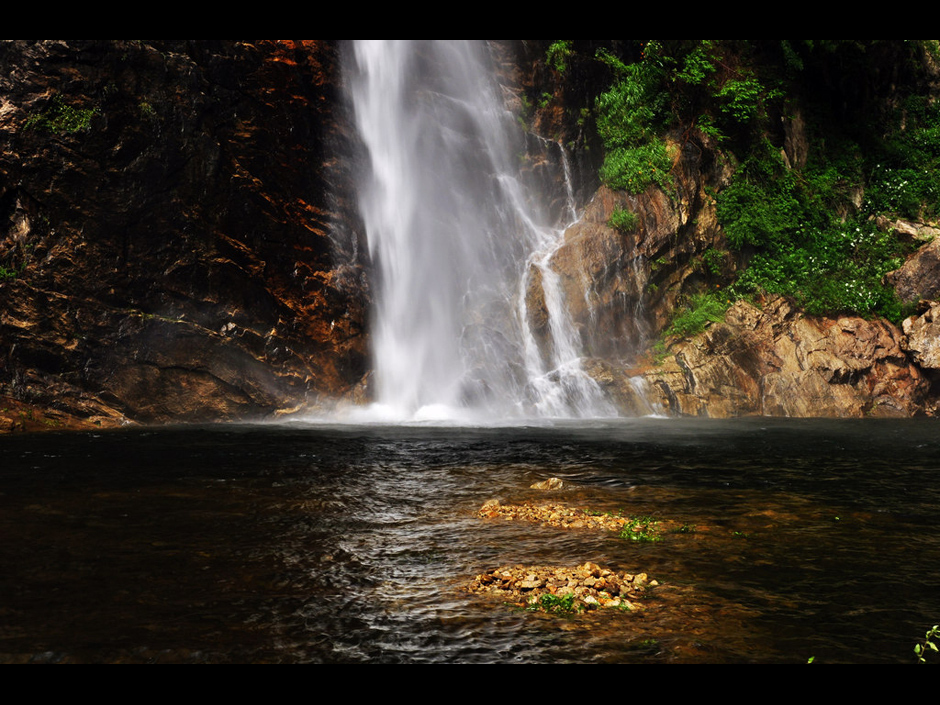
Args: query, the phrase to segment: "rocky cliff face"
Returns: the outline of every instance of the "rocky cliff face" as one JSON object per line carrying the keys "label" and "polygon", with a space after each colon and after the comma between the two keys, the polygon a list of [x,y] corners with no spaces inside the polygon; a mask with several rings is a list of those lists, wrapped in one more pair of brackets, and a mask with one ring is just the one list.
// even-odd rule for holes
{"label": "rocky cliff face", "polygon": [[[337,77],[341,46],[329,40],[4,40],[0,42],[0,430],[84,424],[259,418],[345,398],[364,399],[369,370],[367,324],[370,297],[361,226],[351,198],[358,147],[346,120]],[[883,320],[808,317],[784,299],[734,304],[725,319],[688,340],[670,340],[657,361],[650,354],[683,299],[726,282],[737,262],[705,257],[728,250],[712,196],[728,183],[732,169],[712,140],[694,129],[673,136],[674,188],[669,194],[654,186],[635,196],[597,186],[599,144],[581,115],[607,79],[589,72],[560,79],[545,66],[546,40],[493,42],[508,104],[525,116],[533,132],[529,176],[534,184],[556,172],[557,144],[567,145],[575,191],[585,210],[552,260],[587,355],[586,368],[623,412],[721,417],[741,415],[852,416],[936,413],[939,375],[936,233],[924,225],[884,224],[923,246],[890,279],[902,298],[921,307],[900,329]],[[541,278],[533,272],[527,296],[531,332],[547,346]],[[795,120],[786,134],[787,160],[796,166],[806,161],[807,142]],[[636,214],[635,224],[613,227],[611,217],[620,210]]]}
{"label": "rocky cliff face", "polygon": [[[732,305],[724,319],[689,339],[663,339],[664,332],[683,297],[721,285],[721,272],[708,270],[703,260],[707,252],[722,252],[727,245],[708,194],[720,189],[730,175],[704,138],[684,144],[674,172],[677,189],[672,198],[655,185],[637,197],[600,188],[580,222],[571,228],[552,264],[565,284],[566,296],[590,357],[586,368],[625,415],[657,414],[719,418],[756,415],[796,417],[842,417],[934,415],[937,410],[937,303],[928,300],[936,294],[937,243],[929,226],[887,222],[883,226],[927,240],[901,268],[888,277],[908,304],[923,301],[920,313],[908,319],[901,329],[884,320],[845,316],[831,318],[807,316],[784,298]],[[621,232],[610,224],[614,211],[624,208],[639,215],[637,223],[629,232]],[[536,278],[529,292],[531,310],[540,300]],[[666,344],[656,361],[651,349],[658,340]],[[727,258],[720,267],[734,267]]]}
{"label": "rocky cliff face", "polygon": [[[719,289],[736,266],[717,218],[713,195],[727,185],[732,173],[730,164],[707,137],[691,129],[672,144],[674,189],[668,193],[653,185],[637,197],[600,187],[552,261],[588,355],[586,368],[625,415],[659,414],[719,418],[754,415],[804,417],[908,416],[937,413],[937,304],[930,300],[938,296],[938,243],[935,228],[925,224],[881,222],[881,227],[913,242],[923,243],[899,270],[887,276],[903,302],[921,305],[921,312],[904,323],[903,330],[884,320],[867,320],[856,316],[816,317],[806,315],[784,298],[733,305],[724,319],[689,339],[664,339],[664,333],[683,300],[696,293]],[[528,296],[528,310],[537,312],[543,299],[539,277],[532,276]],[[611,223],[617,210],[635,213],[636,224],[621,231]],[[806,151],[806,143],[795,132],[788,143],[795,152]],[[531,322],[535,336],[540,339],[539,316]],[[723,252],[721,258],[706,263],[707,256]],[[654,357],[652,349],[657,342],[662,351]]]}
{"label": "rocky cliff face", "polygon": [[911,416],[924,411],[929,384],[920,368],[905,352],[906,337],[887,321],[845,317],[831,319],[806,316],[793,308],[785,299],[768,300],[761,308],[740,301],[732,307],[723,322],[714,324],[696,338],[676,344],[660,365],[643,373],[654,404],[666,414],[720,418],[751,415],[797,417],[820,417]]}
{"label": "rocky cliff face", "polygon": [[0,42],[0,390],[7,425],[34,417],[23,405],[52,411],[44,420],[51,425],[72,419],[157,421],[257,417],[310,401],[351,394],[368,369],[364,328],[369,291],[356,252],[356,215],[346,200],[352,149],[344,124],[336,84],[337,44],[321,40],[9,40]]}
{"label": "rocky cliff face", "polygon": [[[728,173],[717,163],[704,135],[676,144],[675,193],[668,196],[661,188],[651,188],[637,196],[600,187],[584,211],[581,220],[567,231],[563,245],[554,256],[551,266],[558,273],[573,320],[580,331],[583,347],[588,357],[629,360],[645,352],[668,323],[679,299],[707,283],[701,257],[707,250],[723,248],[724,237],[716,222],[714,203],[707,193],[722,186]],[[613,214],[620,209],[637,215],[637,223],[627,230],[610,225]],[[538,278],[534,276],[528,294],[530,311],[538,310],[542,299]]]}
{"label": "rocky cliff face", "polygon": [[[919,312],[898,327],[885,320],[836,315],[830,318],[809,316],[783,297],[734,304],[723,319],[686,340],[664,335],[677,311],[694,294],[719,292],[747,262],[747,252],[733,252],[718,221],[714,196],[731,183],[734,161],[704,134],[687,126],[675,131],[671,142],[673,187],[667,192],[655,185],[636,196],[600,187],[587,205],[582,221],[570,229],[551,265],[561,281],[587,355],[586,368],[623,413],[718,417],[753,415],[808,417],[910,416],[936,413],[938,396],[936,347],[940,260],[936,227],[928,223],[878,222],[879,230],[919,248],[901,268],[886,277],[906,305],[919,304]],[[551,72],[543,66],[532,74],[532,95],[550,95],[531,122],[536,129],[553,131],[582,152],[596,151],[575,115],[603,86],[579,92],[592,78]],[[792,169],[803,169],[813,155],[809,124],[798,100],[794,100],[778,134],[782,160]],[[543,297],[539,279],[532,276],[528,296],[529,311],[538,311]],[[637,217],[625,227],[614,227],[617,212],[630,212]],[[585,71],[585,63],[573,62],[566,71]],[[865,195],[861,190],[850,198],[857,208]],[[598,47],[579,47],[580,54],[590,56]],[[536,339],[541,335],[536,316],[532,325]],[[550,48],[546,42],[532,48],[542,53]]]}
{"label": "rocky cliff face", "polygon": [[[915,232],[927,240],[890,279],[907,303],[921,302],[921,312],[905,321],[901,329],[884,320],[845,316],[829,318],[808,316],[782,297],[751,304],[739,300],[721,321],[689,339],[667,339],[658,360],[653,360],[652,343],[661,340],[679,301],[689,294],[717,286],[715,273],[705,270],[704,253],[723,250],[726,245],[709,196],[728,177],[702,142],[687,147],[675,173],[679,198],[671,198],[654,186],[636,198],[601,188],[587,208],[583,220],[568,231],[565,242],[554,261],[589,355],[588,371],[626,415],[658,414],[719,418],[755,415],[797,417],[911,416],[937,413],[938,341],[936,290],[937,240],[929,241],[930,226],[898,223],[884,225],[902,232]],[[640,216],[631,232],[620,232],[609,223],[616,209],[627,208]],[[533,285],[529,298],[539,301],[537,287]]]}

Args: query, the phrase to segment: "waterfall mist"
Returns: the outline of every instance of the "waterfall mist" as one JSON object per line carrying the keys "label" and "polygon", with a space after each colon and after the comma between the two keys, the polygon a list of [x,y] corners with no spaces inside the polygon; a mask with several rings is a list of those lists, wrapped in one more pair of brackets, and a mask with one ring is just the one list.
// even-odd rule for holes
{"label": "waterfall mist", "polygon": [[[482,417],[581,417],[613,414],[595,382],[581,371],[579,341],[566,312],[563,297],[547,264],[575,215],[570,202],[561,218],[551,216],[541,194],[526,188],[520,176],[520,165],[526,156],[526,134],[506,108],[490,61],[488,45],[483,40],[354,40],[344,61],[356,125],[369,156],[369,170],[360,178],[359,195],[374,271],[376,304],[373,316],[374,414],[392,420]],[[535,340],[526,307],[526,287],[531,277],[540,277],[549,339]]]}

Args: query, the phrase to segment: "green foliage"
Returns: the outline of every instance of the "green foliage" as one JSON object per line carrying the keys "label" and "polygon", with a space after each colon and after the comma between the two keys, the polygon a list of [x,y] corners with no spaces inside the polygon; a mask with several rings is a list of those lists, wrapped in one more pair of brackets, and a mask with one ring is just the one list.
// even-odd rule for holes
{"label": "green foliage", "polygon": [[662,540],[660,533],[659,522],[650,517],[634,518],[625,524],[620,534],[620,538],[637,542],[657,542]]}
{"label": "green foliage", "polygon": [[923,664],[927,662],[926,656],[930,653],[940,653],[940,625],[935,625],[932,629],[927,632],[923,640],[919,642],[915,645],[914,650],[919,662]]}
{"label": "green foliage", "polygon": [[86,131],[90,128],[92,118],[98,112],[97,108],[80,109],[66,103],[59,94],[52,99],[50,106],[42,113],[29,117],[24,125],[25,129],[37,128],[60,134],[71,134]]}
{"label": "green foliage", "polygon": [[662,78],[662,67],[653,59],[627,65],[608,52],[600,51],[597,57],[612,68],[617,76],[614,85],[596,99],[597,128],[606,150],[605,159],[600,171],[601,178],[608,186],[635,194],[640,193],[653,183],[667,189],[671,183],[669,173],[673,165],[665,143],[659,134],[657,121],[661,113],[663,94],[659,91]]}
{"label": "green foliage", "polygon": [[701,40],[700,44],[693,49],[685,58],[682,63],[682,67],[677,74],[678,79],[690,85],[703,85],[717,72],[713,51],[715,46],[715,40]]}
{"label": "green foliage", "polygon": [[530,605],[530,609],[543,611],[558,614],[575,614],[582,611],[582,606],[576,600],[575,596],[571,594],[560,596],[546,593],[539,596],[538,600],[534,603]]}
{"label": "green foliage", "polygon": [[796,195],[797,185],[794,174],[787,169],[771,145],[764,141],[759,147],[739,168],[732,183],[717,196],[716,203],[717,213],[732,247],[738,250],[748,245],[770,247],[786,240],[788,232],[793,223],[800,219],[800,205]]}
{"label": "green foliage", "polygon": [[798,205],[784,182],[766,187],[750,182],[745,178],[738,178],[717,198],[717,208],[719,219],[723,223],[728,240],[733,248],[740,249],[746,246],[770,246],[787,239],[786,234],[798,215]]}
{"label": "green foliage", "polygon": [[819,149],[814,160],[800,173],[786,166],[776,151],[766,142],[756,146],[739,168],[731,184],[716,198],[717,213],[732,248],[754,250],[748,268],[740,275],[732,291],[740,295],[762,293],[790,296],[810,314],[854,313],[865,316],[880,315],[899,323],[907,312],[890,287],[884,284],[884,275],[901,265],[907,252],[905,246],[889,233],[880,232],[869,216],[880,211],[869,207],[853,214],[852,192],[863,181],[864,161],[857,143],[832,137],[830,154]]}
{"label": "green foliage", "polygon": [[567,70],[569,61],[573,54],[573,40],[555,40],[549,47],[547,51],[546,60],[549,66],[559,73],[564,74]]}
{"label": "green foliage", "polygon": [[710,292],[693,296],[690,300],[688,306],[677,313],[670,326],[664,334],[668,337],[688,338],[696,335],[704,330],[709,324],[723,321],[730,304],[728,297],[718,292]]}
{"label": "green foliage", "polygon": [[672,161],[665,143],[657,141],[648,143],[632,148],[615,148],[608,152],[601,168],[601,179],[611,188],[623,190],[631,194],[639,194],[651,185],[655,184],[665,189],[671,187],[671,178],[669,174],[672,166]]}
{"label": "green foliage", "polygon": [[882,212],[905,218],[934,218],[940,216],[940,105],[930,101],[924,96],[915,96],[908,99],[895,116],[895,123],[889,136],[882,144],[882,149],[870,169],[869,180],[870,184],[866,196],[866,208],[874,212]]}
{"label": "green foliage", "polygon": [[142,116],[147,119],[153,121],[157,119],[157,113],[153,105],[146,101],[141,101],[139,104],[139,110]]}
{"label": "green foliage", "polygon": [[714,277],[720,276],[723,272],[729,257],[729,253],[727,251],[712,249],[705,251],[702,255],[702,262],[705,269],[708,274]]}
{"label": "green foliage", "polygon": [[653,183],[667,189],[671,183],[669,176],[673,163],[666,151],[664,136],[673,127],[695,124],[713,137],[725,139],[726,135],[739,135],[768,123],[768,106],[776,104],[784,94],[777,88],[773,88],[743,63],[753,50],[747,40],[650,40],[643,46],[640,60],[627,61],[606,50],[597,52],[597,58],[609,67],[614,76],[613,85],[596,99],[597,127],[607,152],[600,176],[611,187],[638,193]]}
{"label": "green foliage", "polygon": [[721,100],[720,109],[729,118],[740,125],[746,125],[755,121],[764,114],[763,102],[767,100],[774,100],[782,94],[778,91],[768,91],[755,76],[750,74],[728,80],[717,92],[717,97]]}
{"label": "green foliage", "polygon": [[599,134],[607,148],[623,148],[636,147],[659,137],[657,126],[660,111],[664,106],[664,97],[660,91],[661,72],[656,65],[643,62],[628,65],[621,62],[608,52],[600,51],[597,56],[616,72],[617,79],[613,86],[596,99],[597,125]]}
{"label": "green foliage", "polygon": [[613,212],[608,222],[609,226],[623,233],[633,232],[639,226],[639,217],[631,211],[618,207]]}
{"label": "green foliage", "polygon": [[742,291],[759,291],[791,297],[810,314],[819,315],[842,312],[849,312],[864,315],[880,315],[895,321],[901,320],[907,312],[897,299],[893,289],[883,283],[884,276],[904,262],[899,255],[900,246],[892,236],[881,232],[870,222],[847,221],[839,227],[835,224],[825,229],[795,229],[793,239],[774,250],[757,255],[735,285]]}
{"label": "green foliage", "polygon": [[[0,282],[14,280],[21,276],[26,270],[29,263],[29,258],[30,249],[29,245],[18,245],[15,250],[7,254],[5,263],[0,265]],[[15,264],[17,259],[19,259],[19,264]]]}

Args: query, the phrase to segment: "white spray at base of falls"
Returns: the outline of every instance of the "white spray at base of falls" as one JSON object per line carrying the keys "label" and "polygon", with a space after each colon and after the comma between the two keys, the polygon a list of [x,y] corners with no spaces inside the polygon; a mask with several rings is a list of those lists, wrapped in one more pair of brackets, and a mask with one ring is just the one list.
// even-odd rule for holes
{"label": "white spray at base of falls", "polygon": [[[557,275],[547,266],[569,223],[551,223],[536,194],[526,190],[518,172],[525,150],[525,134],[502,100],[483,40],[355,40],[346,66],[357,127],[368,153],[371,168],[360,183],[360,204],[374,269],[373,337],[375,416],[384,420],[441,420],[454,417],[587,417],[615,415],[596,384],[581,368],[579,339],[569,320]],[[550,353],[540,350],[526,317],[526,279],[539,270],[551,336]]]}

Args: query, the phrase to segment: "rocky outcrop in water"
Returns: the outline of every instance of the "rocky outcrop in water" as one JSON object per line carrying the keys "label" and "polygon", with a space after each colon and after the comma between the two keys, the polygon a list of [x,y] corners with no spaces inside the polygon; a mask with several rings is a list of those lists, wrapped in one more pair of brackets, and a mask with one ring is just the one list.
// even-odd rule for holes
{"label": "rocky outcrop in water", "polygon": [[696,338],[675,344],[664,362],[644,375],[652,396],[666,413],[717,418],[747,415],[818,417],[910,416],[923,411],[929,385],[921,371],[905,353],[903,333],[886,321],[846,317],[832,319],[811,317],[794,309],[785,299],[766,302],[762,309],[741,301],[732,307],[723,323],[714,324]]}
{"label": "rocky outcrop in water", "polygon": [[[671,415],[722,418],[753,415],[796,417],[902,417],[937,414],[940,373],[940,329],[936,326],[940,304],[926,299],[920,303],[920,312],[906,319],[900,329],[884,319],[869,320],[854,316],[810,317],[785,298],[775,298],[756,305],[741,301],[732,306],[722,322],[714,323],[692,339],[667,341],[668,349],[655,364],[636,370],[597,361],[588,369],[627,414],[663,413]],[[918,301],[936,286],[933,263],[937,241],[929,241],[910,256],[903,267],[888,277],[908,301]],[[916,231],[930,230],[924,225]]]}
{"label": "rocky outcrop in water", "polygon": [[476,576],[466,588],[470,593],[498,597],[501,601],[521,607],[553,613],[575,613],[596,609],[615,609],[632,612],[644,609],[640,601],[649,599],[660,583],[644,573],[634,574],[602,567],[592,563],[587,563],[574,567],[540,566],[505,566]]}
{"label": "rocky outcrop in water", "polygon": [[3,40],[0,49],[0,395],[39,408],[53,408],[67,416],[110,424],[120,420],[161,421],[260,417],[316,399],[351,394],[368,369],[364,325],[369,292],[356,254],[356,215],[344,199],[354,152],[343,124],[336,84],[337,44],[321,40]]}

